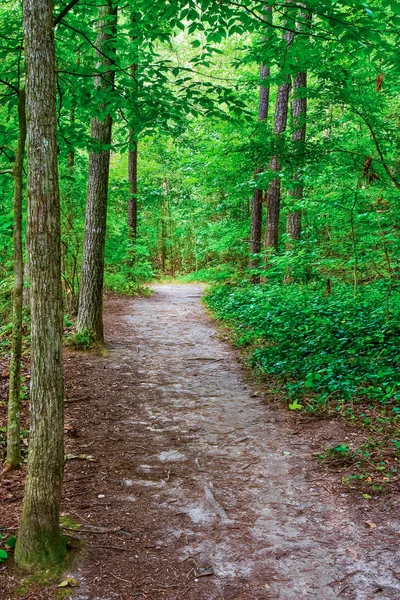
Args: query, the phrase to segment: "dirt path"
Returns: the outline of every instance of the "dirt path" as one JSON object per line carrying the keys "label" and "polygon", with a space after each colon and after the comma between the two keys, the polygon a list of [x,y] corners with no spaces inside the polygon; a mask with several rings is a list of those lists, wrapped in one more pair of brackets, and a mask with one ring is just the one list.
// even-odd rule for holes
{"label": "dirt path", "polygon": [[[329,481],[318,482],[321,473],[311,455],[307,427],[304,434],[289,426],[287,411],[258,397],[228,345],[222,341],[199,301],[203,288],[195,285],[158,285],[151,299],[111,300],[107,310],[108,359],[70,352],[66,362],[71,376],[68,391],[69,421],[73,426],[70,453],[92,455],[96,462],[70,460],[66,479],[64,512],[80,522],[90,548],[76,573],[81,587],[72,595],[76,600],[147,599],[207,600],[250,599],[382,600],[400,598],[398,521],[392,522],[384,502],[372,510],[364,500],[353,506],[330,488]],[[364,523],[370,519],[378,525],[372,529]],[[319,428],[318,420],[309,427]]]}

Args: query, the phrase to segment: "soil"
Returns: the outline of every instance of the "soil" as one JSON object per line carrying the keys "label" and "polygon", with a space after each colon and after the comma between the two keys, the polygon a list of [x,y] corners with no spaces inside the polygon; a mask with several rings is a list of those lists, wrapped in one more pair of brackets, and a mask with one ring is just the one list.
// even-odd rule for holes
{"label": "soil", "polygon": [[[80,583],[67,596],[74,600],[174,600],[302,600],[391,600],[400,598],[399,539],[399,495],[392,494],[368,500],[360,492],[343,490],[337,475],[317,463],[316,454],[325,446],[343,442],[358,434],[339,420],[311,420],[289,411],[268,389],[264,389],[247,371],[201,305],[202,286],[189,284],[157,284],[151,298],[136,299],[112,297],[107,300],[105,313],[108,356],[99,356],[88,352],[66,351],[67,461],[63,503],[65,532],[84,541],[84,547],[69,574]],[[13,473],[3,482],[0,497],[0,523],[10,531],[16,528],[21,491],[21,473]],[[0,572],[0,599],[11,599],[23,576],[4,566]],[[26,600],[58,598],[55,587],[23,593]]]}

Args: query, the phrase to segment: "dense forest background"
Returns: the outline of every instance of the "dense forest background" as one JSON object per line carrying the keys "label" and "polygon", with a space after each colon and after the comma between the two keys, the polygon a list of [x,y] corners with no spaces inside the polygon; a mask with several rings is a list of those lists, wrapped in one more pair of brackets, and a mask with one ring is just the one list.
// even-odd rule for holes
{"label": "dense forest background", "polygon": [[[146,282],[165,277],[213,282],[206,301],[215,314],[232,326],[237,344],[248,348],[250,363],[287,395],[291,410],[334,411],[380,435],[393,460],[399,447],[398,422],[400,411],[400,228],[399,41],[400,5],[386,0],[358,0],[290,2],[168,2],[139,0],[121,5],[110,2],[71,2],[66,6],[55,3],[58,159],[61,193],[61,262],[66,334],[70,331],[78,312],[85,232],[85,208],[92,184],[88,185],[89,156],[111,152],[109,178],[102,181],[107,219],[104,279],[106,289],[119,293],[141,293]],[[7,353],[11,345],[13,276],[13,176],[21,130],[21,113],[17,110],[24,86],[24,58],[20,2],[3,1],[0,8],[0,348]],[[93,122],[112,125],[112,140],[93,135]],[[90,346],[92,332],[86,327],[79,327],[75,342]],[[23,307],[24,333],[29,331],[29,308]],[[25,241],[26,197],[23,193],[23,237]],[[29,269],[25,268],[25,293],[29,296]],[[392,472],[381,462],[387,481]],[[372,441],[368,456],[381,442]]]}

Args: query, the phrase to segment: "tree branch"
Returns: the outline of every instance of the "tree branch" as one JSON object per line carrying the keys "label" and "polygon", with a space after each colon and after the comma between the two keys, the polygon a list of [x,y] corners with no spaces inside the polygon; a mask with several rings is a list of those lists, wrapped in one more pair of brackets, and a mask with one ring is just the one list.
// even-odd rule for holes
{"label": "tree branch", "polygon": [[19,92],[18,88],[14,85],[10,83],[5,80],[0,79],[0,83],[4,85],[13,90],[13,91],[17,93]]}
{"label": "tree branch", "polygon": [[400,183],[392,173],[389,167],[386,162],[379,144],[378,140],[374,131],[371,125],[365,115],[353,107],[352,107],[355,113],[362,118],[370,132],[373,141],[376,149],[380,158],[381,163],[386,173],[397,189],[400,189]]}
{"label": "tree branch", "polygon": [[71,0],[64,8],[55,19],[53,23],[54,27],[65,17],[80,0]]}

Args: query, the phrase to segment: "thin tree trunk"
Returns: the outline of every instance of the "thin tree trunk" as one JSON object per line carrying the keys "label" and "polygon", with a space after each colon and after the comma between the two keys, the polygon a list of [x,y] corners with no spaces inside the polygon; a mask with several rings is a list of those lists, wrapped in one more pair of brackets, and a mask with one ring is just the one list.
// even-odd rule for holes
{"label": "thin tree trunk", "polygon": [[[299,170],[302,166],[304,162],[304,148],[306,136],[306,125],[307,103],[306,95],[307,81],[307,76],[306,72],[299,72],[296,77],[294,83],[294,92],[292,114],[293,118],[294,130],[292,136],[295,148],[296,156],[296,165],[297,171],[294,177],[295,187],[289,191],[289,195],[295,203],[303,198],[304,187],[302,183],[298,183],[301,177]],[[288,213],[286,231],[292,240],[299,240],[301,233],[301,210],[297,209]]]}
{"label": "thin tree trunk", "polygon": [[[294,88],[292,114],[294,130],[292,136],[294,144],[296,156],[296,172],[294,177],[295,187],[289,191],[289,195],[293,200],[294,205],[303,199],[304,187],[301,181],[301,174],[300,170],[304,164],[306,133],[307,105],[307,99],[306,95],[307,89],[307,73],[303,71],[297,74],[294,83]],[[301,235],[301,222],[302,214],[300,209],[290,210],[287,216],[286,231],[289,236],[292,240],[299,240]],[[311,27],[311,12],[301,13],[301,17],[306,21],[307,27]]]}
{"label": "thin tree trunk", "polygon": [[28,470],[19,533],[14,557],[19,566],[35,570],[47,568],[63,560],[66,550],[65,542],[60,533],[59,518],[64,462],[63,432],[62,305],[60,231],[60,201],[57,162],[55,61],[52,0],[25,0],[23,8],[26,66],[26,93],[28,160],[28,252],[30,264],[31,306],[31,422]]}
{"label": "thin tree trunk", "polygon": [[[137,231],[137,216],[138,206],[137,202],[138,180],[138,144],[137,137],[135,140],[135,132],[132,127],[129,132],[129,143],[128,166],[129,191],[128,212],[128,223],[129,237],[134,246],[136,245]],[[136,84],[136,73],[138,68],[137,57],[134,63],[130,66],[130,71],[132,79]],[[133,29],[137,22],[137,16],[135,12],[131,15],[131,24]],[[133,47],[136,43],[136,38],[132,37],[131,39]]]}
{"label": "thin tree trunk", "polygon": [[[249,269],[256,269],[259,265],[259,259],[256,255],[260,254],[262,247],[262,212],[263,194],[262,190],[256,187],[253,194],[251,209],[250,253]],[[270,83],[269,83],[270,69],[264,65],[260,65],[260,80],[267,83],[260,85],[258,116],[258,122],[267,121],[269,109]],[[270,23],[272,19],[272,7],[267,7],[265,20]],[[264,171],[263,166],[258,165],[254,172],[255,177]],[[259,283],[259,277],[255,275],[252,278],[253,283]]]}
{"label": "thin tree trunk", "polygon": [[[279,224],[281,199],[280,178],[276,177],[270,182],[267,193],[267,219],[265,241],[266,248],[277,248],[279,237]],[[288,111],[289,96],[291,85],[290,77],[288,75],[283,83],[279,86],[276,102],[274,125],[274,134],[277,140],[279,139],[286,130]],[[280,162],[280,158],[277,153],[272,159],[270,165],[271,171],[278,173],[281,167]],[[286,41],[287,49],[290,45],[294,35],[291,30],[284,35]]]}
{"label": "thin tree trunk", "polygon": [[21,380],[22,331],[23,286],[24,278],[22,231],[23,170],[24,157],[25,153],[26,131],[25,90],[21,89],[18,94],[18,115],[19,135],[18,144],[13,172],[14,186],[13,208],[14,212],[13,247],[14,256],[13,260],[14,280],[13,303],[13,326],[8,407],[7,452],[4,471],[8,471],[18,467],[21,462],[20,431],[20,402]]}
{"label": "thin tree trunk", "polygon": [[[253,192],[251,218],[250,247],[251,259],[250,257],[249,268],[254,269],[259,266],[259,259],[255,256],[261,252],[262,246],[262,208],[263,194],[262,190],[256,187]],[[260,74],[261,80],[267,80],[266,85],[261,85],[260,88],[259,102],[258,119],[261,122],[267,120],[268,116],[270,87],[268,80],[270,73],[270,69],[264,66],[260,66]],[[263,172],[263,167],[257,167],[255,171],[255,176]],[[256,283],[260,278],[254,277],[252,282]]]}
{"label": "thin tree trunk", "polygon": [[[100,147],[91,151],[89,158],[85,231],[80,292],[77,325],[78,332],[89,331],[93,342],[104,343],[103,320],[103,297],[104,263],[107,211],[108,188],[112,126],[112,115],[107,113],[102,121],[96,118],[91,121],[91,137],[94,144]],[[113,56],[115,52],[114,41],[116,30],[117,9],[113,8],[112,0],[107,0],[106,4],[99,9],[99,26],[96,45],[105,54]],[[100,107],[101,112],[105,111],[107,104],[106,95],[110,93],[114,85],[115,73],[113,69],[95,77],[95,87],[104,96],[104,100]],[[97,67],[102,69],[112,64],[112,59],[107,58],[102,54],[98,53],[98,60]],[[112,22],[109,16],[114,16]]]}
{"label": "thin tree trunk", "polygon": [[129,150],[128,161],[129,189],[130,196],[128,204],[128,222],[129,234],[131,241],[135,244],[137,236],[137,189],[138,146],[137,142],[133,140],[133,132],[131,129],[130,136],[130,146],[133,147]]}

